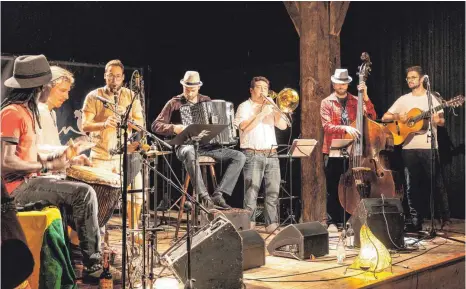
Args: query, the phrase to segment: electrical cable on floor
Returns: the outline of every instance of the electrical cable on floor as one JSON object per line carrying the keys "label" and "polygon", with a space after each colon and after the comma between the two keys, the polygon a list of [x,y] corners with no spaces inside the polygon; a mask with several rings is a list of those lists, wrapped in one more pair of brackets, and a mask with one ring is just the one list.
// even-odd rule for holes
{"label": "electrical cable on floor", "polygon": [[[330,281],[348,278],[360,275],[367,272],[366,271],[353,275],[327,279],[309,280],[270,280],[268,279],[272,279],[292,277],[314,273],[326,271],[343,267],[347,267],[349,265],[342,265],[340,266],[335,266],[328,268],[318,270],[299,273],[286,275],[268,277],[250,278],[244,278],[244,280],[252,281],[267,282],[285,282],[289,283],[294,282],[319,282]],[[392,264],[392,266],[400,266],[406,269],[410,269],[408,266],[398,265],[398,264],[415,258],[425,254],[430,251],[444,245],[447,241],[434,247],[426,250],[421,253],[411,257],[404,259]]]}

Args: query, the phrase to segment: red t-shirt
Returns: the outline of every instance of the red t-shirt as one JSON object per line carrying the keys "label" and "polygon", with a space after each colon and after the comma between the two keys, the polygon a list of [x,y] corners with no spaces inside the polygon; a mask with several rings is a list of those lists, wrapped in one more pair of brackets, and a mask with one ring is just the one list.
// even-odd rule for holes
{"label": "red t-shirt", "polygon": [[[0,124],[1,140],[14,144],[16,144],[16,154],[21,160],[32,162],[37,162],[37,149],[35,128],[34,127],[35,123],[31,112],[25,106],[17,104],[13,104],[6,107],[0,111]],[[2,175],[3,180],[4,180],[7,192],[10,193],[18,187],[24,180],[24,174],[19,175],[8,174],[8,176]]]}

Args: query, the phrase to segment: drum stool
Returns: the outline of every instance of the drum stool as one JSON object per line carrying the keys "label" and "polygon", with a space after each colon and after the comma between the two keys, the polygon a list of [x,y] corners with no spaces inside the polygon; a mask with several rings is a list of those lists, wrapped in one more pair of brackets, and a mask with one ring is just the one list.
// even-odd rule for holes
{"label": "drum stool", "polygon": [[[210,175],[211,177],[213,190],[215,190],[218,185],[216,176],[215,169],[216,160],[211,157],[205,156],[199,156],[198,160],[201,170],[204,183],[208,191],[207,174],[207,168],[209,168]],[[178,239],[178,235],[181,223],[181,221],[184,209],[184,205],[186,200],[186,196],[182,195],[176,202],[177,203],[180,201],[179,211],[178,216],[175,233],[175,240]],[[188,190],[191,178],[188,172],[186,170],[186,175],[183,190],[189,194]],[[191,194],[190,194],[193,198],[197,200],[197,193],[193,187]],[[194,220],[194,215],[195,217],[196,210],[191,210],[191,220]]]}

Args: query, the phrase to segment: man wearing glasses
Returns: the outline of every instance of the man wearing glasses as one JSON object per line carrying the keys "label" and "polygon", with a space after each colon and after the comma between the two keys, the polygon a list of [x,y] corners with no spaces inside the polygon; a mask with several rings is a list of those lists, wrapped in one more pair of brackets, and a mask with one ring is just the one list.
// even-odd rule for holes
{"label": "man wearing glasses", "polygon": [[[343,222],[343,209],[339,202],[338,195],[338,185],[341,174],[344,173],[343,164],[341,158],[329,158],[329,152],[331,143],[333,139],[340,139],[344,138],[345,134],[349,134],[355,139],[359,137],[360,133],[357,129],[350,126],[351,123],[355,121],[357,113],[357,105],[358,101],[357,97],[348,92],[348,86],[352,79],[348,74],[347,69],[337,69],[331,79],[333,85],[334,91],[331,95],[322,100],[320,109],[321,119],[324,131],[324,140],[322,150],[324,159],[327,190],[327,223],[329,226],[329,231],[337,231],[336,224]],[[365,114],[371,119],[376,119],[376,113],[374,107],[367,94],[367,87],[363,81],[357,87],[359,91],[363,91],[364,109]]]}
{"label": "man wearing glasses", "polygon": [[[111,150],[118,148],[123,137],[122,131],[116,128],[121,119],[112,109],[104,107],[104,103],[95,96],[98,96],[107,100],[111,103],[115,103],[117,112],[121,115],[125,113],[126,109],[130,104],[134,95],[129,89],[122,87],[124,79],[124,66],[120,60],[111,60],[106,64],[104,77],[106,84],[105,86],[91,91],[86,97],[83,106],[83,132],[89,132],[93,142],[96,144],[91,151],[90,158],[94,167],[106,169],[115,173],[120,173],[120,154],[111,155]],[[144,126],[142,108],[140,100],[136,98],[133,104],[129,119],[133,121],[140,126]],[[142,193],[134,194],[136,200],[134,205],[135,221],[130,221],[133,219],[130,213],[128,218],[131,228],[136,228],[142,204]],[[134,180],[134,189],[142,189],[142,175],[139,173]],[[119,134],[122,138],[117,138]]]}
{"label": "man wearing glasses", "polygon": [[[405,168],[406,190],[412,221],[412,226],[407,226],[407,231],[418,231],[422,229],[423,217],[423,213],[424,209],[430,207],[424,205],[423,200],[429,200],[428,192],[430,192],[430,178],[435,177],[435,184],[437,192],[436,197],[440,197],[440,206],[436,209],[440,212],[442,230],[451,224],[449,210],[447,194],[442,184],[442,178],[437,157],[436,161],[435,176],[431,175],[431,140],[429,130],[425,132],[421,134],[412,134],[408,136],[403,144],[402,156]],[[384,115],[382,121],[399,121],[403,123],[407,122],[407,112],[414,108],[418,108],[425,112],[429,110],[426,90],[424,86],[424,74],[421,66],[413,66],[406,69],[407,75],[406,80],[411,92],[400,97],[394,103]],[[445,122],[443,114],[443,109],[432,115],[432,118],[434,126],[432,130],[435,136],[437,131],[436,126],[444,126]],[[433,96],[432,101],[434,107],[440,105],[439,101]],[[435,155],[438,155],[437,148],[437,138],[435,138]],[[424,189],[423,185],[429,186]]]}

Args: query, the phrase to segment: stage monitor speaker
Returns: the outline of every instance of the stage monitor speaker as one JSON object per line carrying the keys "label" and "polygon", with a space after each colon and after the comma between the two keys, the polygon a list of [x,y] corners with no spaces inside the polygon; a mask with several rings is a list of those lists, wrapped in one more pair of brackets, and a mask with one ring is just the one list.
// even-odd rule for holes
{"label": "stage monitor speaker", "polygon": [[[360,229],[365,222],[369,228],[378,240],[380,240],[388,249],[396,249],[404,246],[404,215],[401,200],[397,198],[366,198],[361,200],[355,212],[349,220],[350,223],[354,231],[354,244],[356,247],[360,247]],[[383,213],[385,213],[385,219]]]}
{"label": "stage monitor speaker", "polygon": [[310,223],[292,224],[287,226],[274,237],[267,247],[269,254],[277,256],[292,258],[297,258],[301,260],[309,259],[312,255],[316,257],[324,256],[329,253],[329,238],[327,229],[323,225],[318,222],[308,222]]}
{"label": "stage monitor speaker", "polygon": [[260,236],[258,232],[254,230],[246,230],[238,232],[242,238],[243,250],[243,270],[246,270],[259,267],[265,265],[265,243],[264,239]]}
{"label": "stage monitor speaker", "polygon": [[[243,285],[243,274],[242,265],[243,261],[242,252],[242,241],[239,234],[230,221],[225,218],[220,216],[193,234],[191,242],[191,272],[192,278],[196,280],[195,285],[196,288],[224,288],[241,289]],[[184,237],[181,242],[171,248],[164,253],[161,258],[163,263],[171,268],[176,277],[183,283],[187,280],[187,257],[186,238]]]}
{"label": "stage monitor speaker", "polygon": [[219,216],[222,216],[229,220],[238,231],[249,230],[250,228],[250,218],[251,212],[248,210],[236,208],[231,208],[233,209],[218,211],[220,210],[213,210],[213,212],[209,213],[208,218],[204,212],[201,212],[201,219],[200,217],[201,226],[205,226],[214,219]]}

